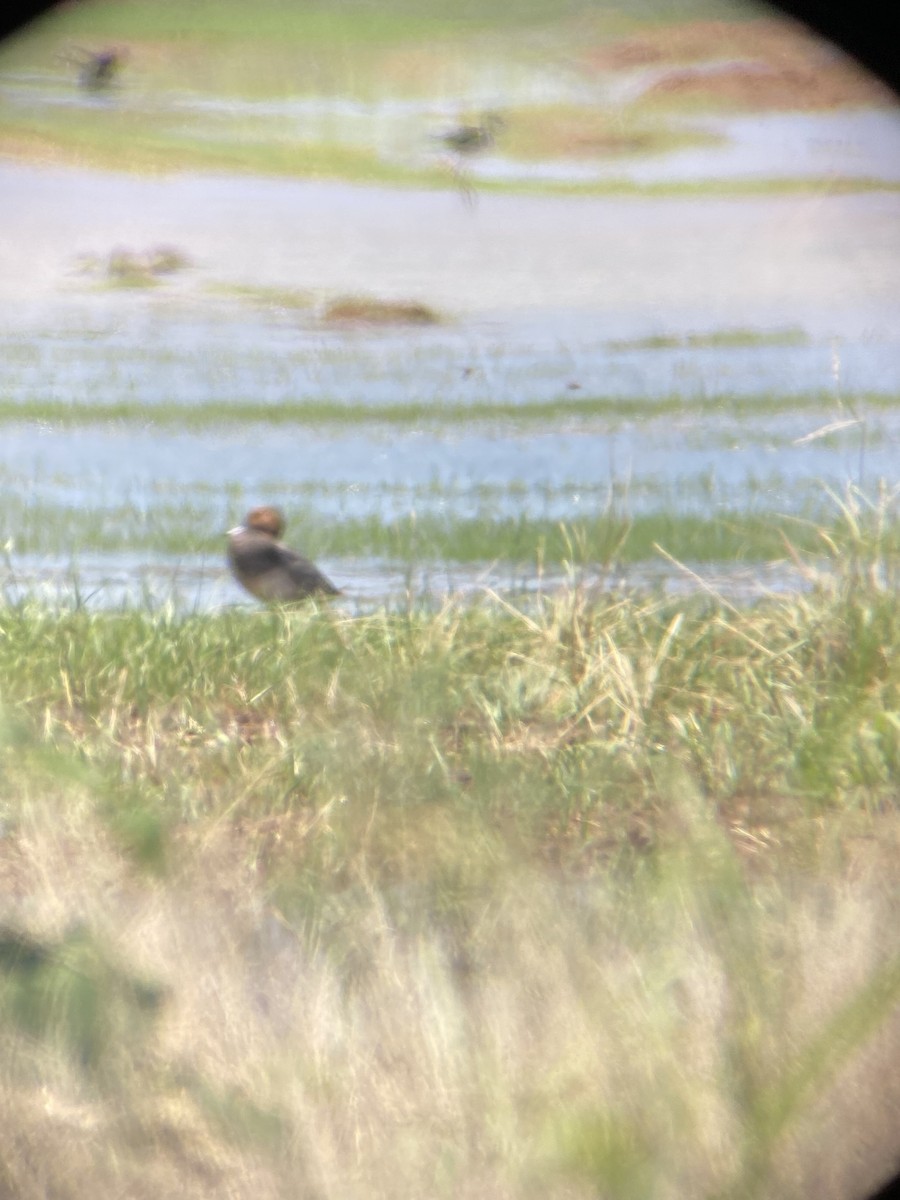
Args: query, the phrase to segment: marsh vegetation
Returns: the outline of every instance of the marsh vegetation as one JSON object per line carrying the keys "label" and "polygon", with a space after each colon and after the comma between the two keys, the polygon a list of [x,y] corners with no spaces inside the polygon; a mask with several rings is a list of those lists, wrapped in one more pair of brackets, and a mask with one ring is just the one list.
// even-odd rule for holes
{"label": "marsh vegetation", "polygon": [[[6,608],[1,616],[4,931],[0,949],[0,1008],[5,1022],[4,1183],[21,1197],[118,1185],[141,1197],[175,1186],[183,1196],[232,1195],[406,1196],[425,1185],[432,1195],[695,1195],[857,1195],[890,1166],[896,1077],[882,1063],[898,1050],[897,777],[900,747],[896,558],[868,540],[810,592],[739,609],[716,597],[588,596],[576,588],[520,606],[498,596],[403,614],[227,611],[214,616]],[[871,1154],[862,1171],[851,1147],[864,1137]]]}

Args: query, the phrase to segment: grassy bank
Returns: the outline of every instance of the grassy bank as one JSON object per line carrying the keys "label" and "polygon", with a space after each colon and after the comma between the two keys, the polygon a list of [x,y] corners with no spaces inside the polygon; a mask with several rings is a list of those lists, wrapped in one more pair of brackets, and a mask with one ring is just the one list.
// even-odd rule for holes
{"label": "grassy bank", "polygon": [[0,1181],[15,1196],[103,1194],[262,1197],[504,1197],[847,1196],[863,1192],[890,1160],[897,1082],[884,1063],[898,1051],[897,782],[900,759],[900,618],[893,593],[870,582],[893,577],[896,559],[873,564],[861,542],[857,564],[808,593],[741,609],[705,598],[597,597],[569,591],[522,611],[504,601],[348,619],[337,610],[229,611],[211,617],[46,611],[27,605],[0,611],[3,730],[0,740],[0,1019],[4,1023]]}
{"label": "grassy bank", "polygon": [[[223,401],[189,403],[167,400],[148,403],[144,399],[78,402],[19,394],[16,398],[0,395],[0,426],[32,422],[58,428],[80,428],[110,424],[134,424],[144,428],[175,429],[193,432],[238,426],[350,427],[356,430],[387,426],[399,429],[468,429],[502,424],[512,429],[565,424],[567,428],[577,427],[576,422],[608,422],[611,427],[633,420],[645,423],[670,417],[746,419],[746,436],[752,436],[765,418],[803,413],[813,414],[828,423],[836,408],[834,391],[825,389],[787,395],[775,392],[740,395],[721,393],[687,397],[677,393],[647,397],[568,395],[545,401],[499,401],[484,397],[463,401],[433,401],[360,404],[328,399],[261,401],[239,397]],[[898,397],[890,392],[856,392],[846,405],[850,414],[895,411]]]}

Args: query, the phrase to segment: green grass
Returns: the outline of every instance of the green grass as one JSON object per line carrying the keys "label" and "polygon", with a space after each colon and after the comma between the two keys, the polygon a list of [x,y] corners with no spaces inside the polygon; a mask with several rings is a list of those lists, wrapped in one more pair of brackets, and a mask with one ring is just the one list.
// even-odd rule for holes
{"label": "green grass", "polygon": [[796,177],[714,178],[691,180],[640,182],[625,178],[573,183],[549,180],[538,183],[526,180],[478,180],[476,191],[527,194],[531,192],[554,195],[584,195],[618,197],[680,197],[790,195],[811,193],[818,196],[852,194],[874,191],[894,192],[900,190],[900,183],[864,176],[855,177],[805,176]]}
{"label": "green grass", "polygon": [[[22,115],[0,119],[0,152],[9,157],[81,167],[154,174],[201,171],[345,181],[433,189],[459,188],[459,179],[442,164],[415,167],[389,161],[366,149],[294,136],[211,138],[202,124],[193,130],[173,126],[171,121],[142,115],[74,110],[46,117]],[[674,197],[852,194],[873,191],[898,191],[899,183],[868,177],[799,177],[639,182],[627,178],[586,181],[518,179],[479,179],[466,185],[466,194],[544,194],[557,196]],[[661,144],[670,142],[673,136],[661,128],[655,136]]]}
{"label": "green grass", "polygon": [[3,55],[12,66],[47,66],[61,47],[103,42],[129,46],[131,53],[125,77],[137,91],[160,92],[188,89],[206,94],[254,97],[284,96],[311,90],[327,94],[347,94],[370,99],[388,94],[431,95],[435,79],[448,70],[464,75],[472,62],[490,55],[518,59],[505,35],[535,30],[543,58],[568,44],[573,17],[576,29],[583,27],[581,17],[598,6],[578,1],[557,7],[553,21],[548,23],[546,8],[536,2],[411,5],[400,0],[384,3],[297,4],[266,0],[251,12],[236,3],[177,5],[140,2],[70,6],[41,23],[7,47]]}
{"label": "green grass", "polygon": [[[332,129],[323,135],[250,116],[229,121],[186,110],[160,111],[156,98],[187,94],[260,100],[298,96],[343,96],[370,103],[389,97],[432,99],[469,92],[493,69],[501,93],[506,72],[514,79],[529,71],[545,76],[556,62],[563,76],[586,44],[599,44],[648,22],[672,19],[666,6],[652,2],[624,15],[597,4],[573,2],[555,10],[551,21],[538,3],[414,7],[399,0],[386,4],[299,5],[269,0],[249,11],[235,4],[174,6],[138,1],[65,6],[4,47],[0,67],[56,75],[60,86],[74,89],[73,47],[113,43],[128,48],[129,57],[111,105],[57,105],[45,112],[18,105],[0,116],[0,150],[9,157],[138,172],[223,171],[436,188],[459,187],[459,178],[437,162],[407,163],[343,141]],[[542,107],[509,101],[503,151],[520,158],[649,153],[709,140],[707,135],[674,127],[663,108],[640,116],[621,114],[612,124],[590,107],[556,102]],[[637,184],[626,179],[575,183],[523,179],[480,181],[479,191],[568,195],[659,195],[753,194],[894,189],[897,185],[866,179],[796,179]],[[678,13],[680,20],[715,12],[734,21],[749,16],[700,2]],[[423,118],[422,145],[428,139]]]}
{"label": "green grass", "polygon": [[[536,773],[552,791],[557,770],[576,768],[561,825],[558,806],[508,794],[527,826],[533,819],[585,854],[589,824],[566,825],[572,805],[583,814],[621,803],[633,816],[657,789],[655,753],[682,764],[703,794],[723,805],[738,797],[778,798],[786,817],[840,805],[872,812],[894,799],[894,770],[900,763],[900,659],[893,653],[900,627],[892,593],[867,584],[870,564],[895,574],[899,550],[877,524],[868,534],[859,518],[845,523],[844,541],[820,529],[818,547],[830,546],[839,570],[807,596],[790,595],[743,610],[702,597],[551,595],[526,612],[503,600],[402,616],[342,617],[336,613],[231,611],[212,616],[44,611],[27,603],[0,610],[0,675],[7,712],[54,745],[77,735],[89,762],[96,755],[116,762],[147,721],[153,721],[173,762],[196,751],[231,764],[236,746],[212,735],[237,713],[276,723],[306,746],[299,758],[326,752],[330,767],[349,787],[355,755],[345,765],[334,749],[344,736],[407,738],[445,765],[422,778],[424,792],[449,790],[465,804],[452,772],[472,773],[490,747],[517,746],[526,759],[553,769]],[[290,799],[262,784],[251,803],[273,812]],[[611,767],[610,778],[578,775],[597,756]],[[265,735],[259,748],[280,760],[288,746]],[[197,722],[199,743],[167,735]],[[228,793],[242,783],[214,773]],[[312,788],[319,774],[313,765],[302,773]],[[128,770],[138,787],[144,777]]]}
{"label": "green grass", "polygon": [[315,297],[310,293],[295,289],[253,285],[215,283],[208,285],[207,289],[210,294],[246,301],[257,306],[267,308],[284,308],[304,311],[314,307]]}
{"label": "green grass", "polygon": [[[526,612],[506,602],[447,607],[439,612],[349,618],[312,608],[297,614],[239,610],[208,616],[43,611],[25,603],[0,614],[0,671],[6,708],[21,736],[60,748],[75,737],[85,763],[121,767],[137,789],[158,793],[160,815],[174,821],[198,815],[209,804],[224,813],[237,798],[259,817],[326,802],[343,789],[363,799],[373,777],[358,770],[363,760],[404,786],[383,793],[391,809],[415,797],[506,820],[522,849],[540,857],[547,838],[577,862],[627,846],[630,823],[641,814],[665,824],[664,813],[652,811],[664,763],[680,764],[709,803],[754,802],[753,820],[773,822],[786,839],[812,832],[805,819],[823,810],[873,811],[894,803],[894,774],[900,762],[900,676],[893,651],[900,623],[890,593],[877,593],[858,580],[852,587],[772,600],[745,611],[700,598],[553,596]],[[469,788],[469,775],[517,779],[531,773],[535,793]],[[159,735],[158,752],[173,770],[138,770],[150,722]],[[365,838],[351,811],[331,815],[345,840]],[[253,721],[245,742],[216,736],[234,720]],[[271,767],[248,792],[250,764]],[[591,820],[605,814],[606,836],[596,838]],[[392,817],[384,813],[381,833],[389,838]],[[202,799],[213,781],[222,793]],[[282,732],[273,740],[267,721]]]}
{"label": "green grass", "polygon": [[809,339],[805,331],[797,327],[771,330],[757,330],[749,328],[741,328],[714,330],[706,333],[690,333],[685,335],[667,334],[658,334],[640,338],[612,340],[607,343],[608,348],[615,351],[656,349],[721,347],[736,348],[775,345],[803,345],[808,343]]}
{"label": "green grass", "polygon": [[566,590],[521,610],[507,600],[351,618],[336,610],[228,611],[210,616],[45,610],[29,603],[0,610],[0,822],[0,875],[9,882],[0,919],[0,1057],[3,1069],[0,1178],[9,1194],[36,1198],[49,1182],[61,1200],[128,1186],[135,1196],[295,1195],[300,1184],[322,1197],[585,1195],[727,1197],[852,1195],[867,1190],[855,1148],[865,1134],[872,1171],[890,1163],[897,1082],[883,1065],[898,1049],[897,777],[900,770],[900,613],[895,602],[896,554],[855,527],[847,512],[849,544],[813,590],[741,608],[703,597],[593,596]]}
{"label": "green grass", "polygon": [[[742,418],[758,423],[764,418],[795,413],[833,413],[836,404],[833,390],[820,390],[793,394],[788,401],[780,392],[751,395],[712,394],[687,398],[677,394],[648,397],[596,397],[568,394],[552,400],[518,403],[481,397],[468,401],[431,401],[362,405],[324,399],[268,403],[240,398],[188,404],[163,400],[150,404],[138,400],[96,401],[85,404],[25,396],[0,396],[0,425],[39,421],[53,427],[71,428],[116,423],[194,431],[241,425],[351,426],[356,429],[371,425],[416,428],[489,427],[499,421],[517,427],[553,425],[562,420],[649,421],[673,415]],[[845,398],[845,403],[861,410],[892,411],[898,402],[894,393],[864,392]]]}
{"label": "green grass", "polygon": [[[544,566],[570,565],[573,570],[586,571],[658,558],[658,546],[680,561],[692,563],[759,563],[785,559],[788,543],[800,552],[821,553],[846,540],[840,520],[824,521],[829,502],[811,495],[797,513],[784,514],[766,507],[727,509],[711,498],[709,517],[666,507],[630,514],[627,496],[613,502],[597,494],[593,513],[563,522],[555,518],[497,515],[496,502],[485,496],[482,511],[471,518],[430,510],[424,497],[406,499],[407,515],[388,518],[380,515],[325,517],[317,511],[313,496],[301,505],[287,501],[284,505],[288,523],[309,556],[336,558],[376,557],[411,564],[474,563],[517,563],[535,574]],[[8,543],[8,569],[14,578],[18,554],[70,555],[77,575],[78,554],[107,553],[221,556],[226,522],[220,497],[195,495],[178,502],[121,502],[72,506],[34,499],[5,498],[0,515],[0,544]],[[881,535],[891,548],[900,544],[900,526],[893,517],[885,522]],[[246,502],[238,496],[230,506],[232,520],[238,519]]]}
{"label": "green grass", "polygon": [[[487,3],[450,3],[445,0],[430,0],[424,5],[395,0],[374,7],[362,0],[297,5],[287,0],[265,0],[257,5],[251,19],[245,6],[230,0],[220,3],[195,3],[188,7],[170,0],[125,0],[111,4],[97,4],[54,14],[54,26],[63,36],[163,40],[192,39],[229,44],[241,40],[288,44],[293,48],[344,40],[356,44],[407,37],[420,38],[427,32],[449,34],[459,29],[513,25],[530,22],[546,11],[537,0],[491,0]],[[560,6],[562,16],[596,7],[586,0]]]}
{"label": "green grass", "polygon": [[438,171],[424,177],[411,170],[385,162],[372,153],[351,147],[311,142],[290,136],[263,141],[210,139],[202,126],[193,131],[175,126],[170,118],[154,119],[140,114],[72,111],[68,113],[0,120],[0,149],[11,156],[122,171],[165,173],[183,170],[229,171],[262,175],[336,179],[363,179],[372,183],[436,185],[447,182]]}
{"label": "green grass", "polygon": [[[363,45],[375,40],[457,35],[462,31],[482,30],[502,32],[511,27],[547,28],[547,9],[543,0],[427,0],[426,4],[405,0],[390,0],[375,7],[365,0],[323,0],[298,6],[290,0],[260,0],[250,18],[245,6],[235,0],[223,0],[219,3],[196,2],[188,7],[173,0],[118,0],[79,7],[73,5],[52,14],[52,30],[63,37],[176,41],[182,39],[231,43],[248,40],[287,44],[295,50],[306,45],[342,41]],[[554,8],[555,21],[610,19],[606,5],[596,0],[564,0]],[[660,0],[644,0],[630,6],[633,21],[671,20],[670,6]],[[702,0],[693,0],[678,9],[684,20],[714,12],[733,14],[733,6]]]}

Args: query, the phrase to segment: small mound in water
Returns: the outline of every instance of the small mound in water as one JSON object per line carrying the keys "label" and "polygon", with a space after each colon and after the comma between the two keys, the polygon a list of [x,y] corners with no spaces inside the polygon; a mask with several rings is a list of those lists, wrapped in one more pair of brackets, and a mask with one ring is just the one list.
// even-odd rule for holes
{"label": "small mound in water", "polygon": [[157,246],[145,252],[136,252],[122,248],[116,248],[107,255],[100,256],[93,254],[81,255],[76,262],[80,273],[97,277],[116,287],[153,287],[161,276],[173,275],[190,266],[190,259],[177,248],[169,246]]}
{"label": "small mound in water", "polygon": [[361,297],[341,297],[330,302],[323,308],[322,317],[325,322],[381,325],[398,324],[430,325],[439,323],[440,319],[437,313],[425,304],[414,302],[393,302]]}

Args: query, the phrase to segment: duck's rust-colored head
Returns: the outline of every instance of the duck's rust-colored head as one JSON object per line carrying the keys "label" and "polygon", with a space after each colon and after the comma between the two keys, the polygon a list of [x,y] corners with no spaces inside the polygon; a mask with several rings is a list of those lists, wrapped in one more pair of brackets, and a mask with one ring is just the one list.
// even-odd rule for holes
{"label": "duck's rust-colored head", "polygon": [[270,536],[275,539],[280,539],[284,533],[285,523],[284,518],[280,510],[272,506],[259,506],[250,510],[245,518],[244,527]]}

